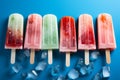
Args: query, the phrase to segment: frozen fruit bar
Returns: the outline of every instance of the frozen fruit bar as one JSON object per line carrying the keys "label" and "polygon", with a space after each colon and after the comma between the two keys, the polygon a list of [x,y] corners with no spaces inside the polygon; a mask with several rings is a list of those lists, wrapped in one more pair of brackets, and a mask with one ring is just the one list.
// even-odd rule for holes
{"label": "frozen fruit bar", "polygon": [[79,16],[79,20],[78,25],[79,25],[78,36],[78,49],[81,50],[85,50],[85,64],[88,65],[89,63],[89,50],[93,50],[96,49],[96,44],[95,39],[94,28],[93,23],[92,16],[88,14],[83,14]]}
{"label": "frozen fruit bar", "polygon": [[48,15],[43,16],[43,20],[42,35],[42,49],[44,49],[48,50],[48,63],[51,64],[52,64],[52,49],[58,49],[58,32],[57,17],[55,15],[51,14],[46,14]]}
{"label": "frozen fruit bar", "polygon": [[23,20],[24,22],[23,17],[21,14],[15,13],[13,15],[12,13],[9,17],[8,23],[8,27],[6,36],[5,49],[12,49],[11,52],[11,63],[14,64],[15,62],[15,49],[22,49],[23,48],[22,44],[23,46]]}
{"label": "frozen fruit bar", "polygon": [[60,24],[60,52],[76,52],[77,51],[76,40],[76,31],[75,22],[74,18],[73,18],[69,16],[66,16],[62,18]]}
{"label": "frozen fruit bar", "polygon": [[66,16],[62,18],[60,24],[60,52],[66,52],[66,66],[68,67],[70,64],[70,52],[76,52],[77,51],[76,38],[76,30],[75,21],[73,17],[69,16]]}
{"label": "frozen fruit bar", "polygon": [[22,47],[23,43],[23,16],[19,14],[15,13],[16,14],[12,14],[9,16],[8,27],[8,28],[6,36],[5,48],[8,49],[22,49],[23,45]]}
{"label": "frozen fruit bar", "polygon": [[41,49],[41,40],[42,36],[41,38],[42,34],[42,30],[41,32],[42,28],[42,19],[41,15],[37,14],[31,14],[28,16],[27,25],[27,26],[25,38],[24,48],[29,49],[31,49],[30,62],[32,65],[34,62],[34,57],[35,55],[34,54],[36,49]]}
{"label": "frozen fruit bar", "polygon": [[106,52],[106,60],[109,65],[111,61],[110,58],[110,50],[112,50],[116,48],[116,44],[114,32],[113,24],[111,15],[106,13],[103,13],[99,15],[98,18],[98,48],[101,49],[105,50]]}

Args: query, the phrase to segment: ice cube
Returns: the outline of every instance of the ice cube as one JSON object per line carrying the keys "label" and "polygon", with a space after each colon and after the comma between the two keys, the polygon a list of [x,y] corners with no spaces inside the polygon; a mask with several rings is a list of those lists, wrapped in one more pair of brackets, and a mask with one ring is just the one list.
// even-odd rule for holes
{"label": "ice cube", "polygon": [[24,50],[23,54],[24,53],[28,58],[30,56],[30,52],[28,49]]}
{"label": "ice cube", "polygon": [[59,80],[65,80],[65,76],[61,75],[56,79]]}
{"label": "ice cube", "polygon": [[26,61],[26,55],[22,53],[19,53],[18,58],[17,56],[17,60],[21,62]]}
{"label": "ice cube", "polygon": [[100,73],[98,73],[94,76],[93,80],[102,80],[101,77]]}
{"label": "ice cube", "polygon": [[21,75],[24,80],[27,76],[27,73],[22,73]]}
{"label": "ice cube", "polygon": [[108,66],[104,66],[102,71],[103,75],[103,78],[107,78],[110,77],[110,67]]}
{"label": "ice cube", "polygon": [[12,65],[12,70],[16,73],[20,72],[21,68],[22,70],[22,65],[18,63],[14,63],[16,64]]}
{"label": "ice cube", "polygon": [[17,60],[21,62],[27,61],[26,60],[30,55],[29,50],[26,50],[22,51],[21,53],[21,50],[17,57]]}
{"label": "ice cube", "polygon": [[43,51],[41,55],[41,59],[46,59],[47,58],[47,54],[49,54],[45,51]]}
{"label": "ice cube", "polygon": [[80,73],[82,76],[87,74],[88,73],[87,66],[82,66],[80,69]]}
{"label": "ice cube", "polygon": [[52,67],[51,71],[51,75],[54,76],[58,76],[62,70],[61,66],[60,65],[56,65]]}
{"label": "ice cube", "polygon": [[47,80],[57,80],[57,77],[51,77]]}
{"label": "ice cube", "polygon": [[34,70],[32,70],[32,71],[28,73],[26,79],[29,80],[36,80],[38,76],[37,72]]}
{"label": "ice cube", "polygon": [[90,56],[90,60],[93,61],[94,61],[98,58],[100,54],[99,51],[93,51]]}
{"label": "ice cube", "polygon": [[91,74],[94,68],[93,62],[89,62],[91,63],[87,66],[87,73],[90,74]]}
{"label": "ice cube", "polygon": [[75,68],[80,69],[84,64],[83,58],[80,57],[79,60],[78,60],[76,65]]}
{"label": "ice cube", "polygon": [[32,70],[32,73],[36,76],[38,76],[37,72],[34,70]]}
{"label": "ice cube", "polygon": [[77,79],[79,76],[79,72],[75,69],[71,69],[68,73],[68,78],[71,79]]}
{"label": "ice cube", "polygon": [[46,67],[47,66],[47,62],[46,61],[42,61],[40,62],[39,62],[37,66],[36,65],[35,70],[39,71],[43,71]]}

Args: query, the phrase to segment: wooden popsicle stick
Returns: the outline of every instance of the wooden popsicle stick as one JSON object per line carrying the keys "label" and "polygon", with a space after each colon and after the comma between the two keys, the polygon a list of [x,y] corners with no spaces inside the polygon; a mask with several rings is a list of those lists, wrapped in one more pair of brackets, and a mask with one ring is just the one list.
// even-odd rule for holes
{"label": "wooden popsicle stick", "polygon": [[106,61],[109,65],[111,63],[110,52],[110,50],[107,50],[105,51],[106,55]]}
{"label": "wooden popsicle stick", "polygon": [[89,63],[89,50],[85,50],[85,64],[88,65]]}
{"label": "wooden popsicle stick", "polygon": [[48,64],[52,64],[52,50],[48,50]]}
{"label": "wooden popsicle stick", "polygon": [[70,52],[67,52],[66,55],[66,67],[69,67],[70,65]]}
{"label": "wooden popsicle stick", "polygon": [[17,50],[13,49],[11,51],[11,64],[14,64],[15,63],[16,51]]}
{"label": "wooden popsicle stick", "polygon": [[36,51],[32,49],[31,51],[30,58],[30,64],[33,64],[34,62],[35,52]]}

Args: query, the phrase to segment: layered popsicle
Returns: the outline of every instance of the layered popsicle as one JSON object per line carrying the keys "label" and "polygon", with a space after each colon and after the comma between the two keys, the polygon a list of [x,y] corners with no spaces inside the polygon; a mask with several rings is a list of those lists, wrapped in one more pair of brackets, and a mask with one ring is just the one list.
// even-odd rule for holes
{"label": "layered popsicle", "polygon": [[110,57],[110,50],[114,50],[116,48],[116,44],[114,32],[113,24],[112,20],[112,16],[111,15],[106,13],[101,13],[103,14],[99,14],[98,19],[97,23],[98,21],[98,49],[101,49],[106,50],[106,60],[108,64],[111,62]]}
{"label": "layered popsicle", "polygon": [[22,44],[23,46],[23,16],[21,14],[15,13],[13,15],[12,13],[9,17],[8,23],[8,27],[6,36],[5,49],[12,49],[11,52],[11,62],[12,64],[15,63],[15,50],[18,49],[22,49],[23,48]]}
{"label": "layered popsicle", "polygon": [[93,50],[97,48],[96,47],[95,37],[93,23],[92,16],[88,14],[83,14],[79,16],[79,20],[78,25],[79,25],[78,36],[78,49],[81,50],[85,50],[85,64],[88,65],[89,63],[89,50]]}
{"label": "layered popsicle", "polygon": [[37,50],[41,49],[41,40],[42,36],[41,38],[42,34],[42,31],[41,33],[42,27],[42,19],[41,15],[37,14],[32,14],[28,16],[27,25],[25,39],[24,48],[27,49],[31,49],[30,62],[32,65],[34,62],[34,55],[36,48]]}
{"label": "layered popsicle", "polygon": [[52,49],[58,49],[58,32],[57,17],[55,15],[51,14],[48,14],[44,16],[43,19],[42,35],[42,49],[47,49],[48,51],[48,63],[51,64],[52,64]]}
{"label": "layered popsicle", "polygon": [[70,64],[70,52],[76,52],[77,51],[76,38],[76,32],[75,21],[73,17],[69,16],[66,16],[62,18],[60,24],[60,52],[66,52],[66,66],[68,67]]}

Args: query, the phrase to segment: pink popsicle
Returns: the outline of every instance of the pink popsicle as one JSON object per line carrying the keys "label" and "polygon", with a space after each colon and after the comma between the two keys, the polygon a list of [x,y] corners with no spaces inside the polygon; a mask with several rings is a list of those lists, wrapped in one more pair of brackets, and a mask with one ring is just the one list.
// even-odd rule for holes
{"label": "pink popsicle", "polygon": [[111,62],[110,57],[110,50],[114,50],[116,48],[116,44],[114,32],[112,19],[111,15],[106,13],[103,13],[99,15],[98,18],[98,49],[101,49],[106,50],[106,59],[108,64]]}
{"label": "pink popsicle", "polygon": [[33,50],[37,49],[41,49],[41,37],[42,23],[42,19],[41,15],[37,14],[32,14],[30,15],[29,15],[27,23],[26,33],[25,38],[24,48],[27,49],[31,49],[31,54],[30,63],[33,64],[34,62],[34,58],[33,60],[34,56],[34,52],[36,52]]}
{"label": "pink popsicle", "polygon": [[92,16],[88,14],[83,14],[79,16],[79,23],[78,21],[79,25],[78,38],[78,49],[81,50],[85,50],[85,64],[88,65],[89,63],[89,50],[93,50],[96,49],[95,35],[94,32],[93,23]]}

